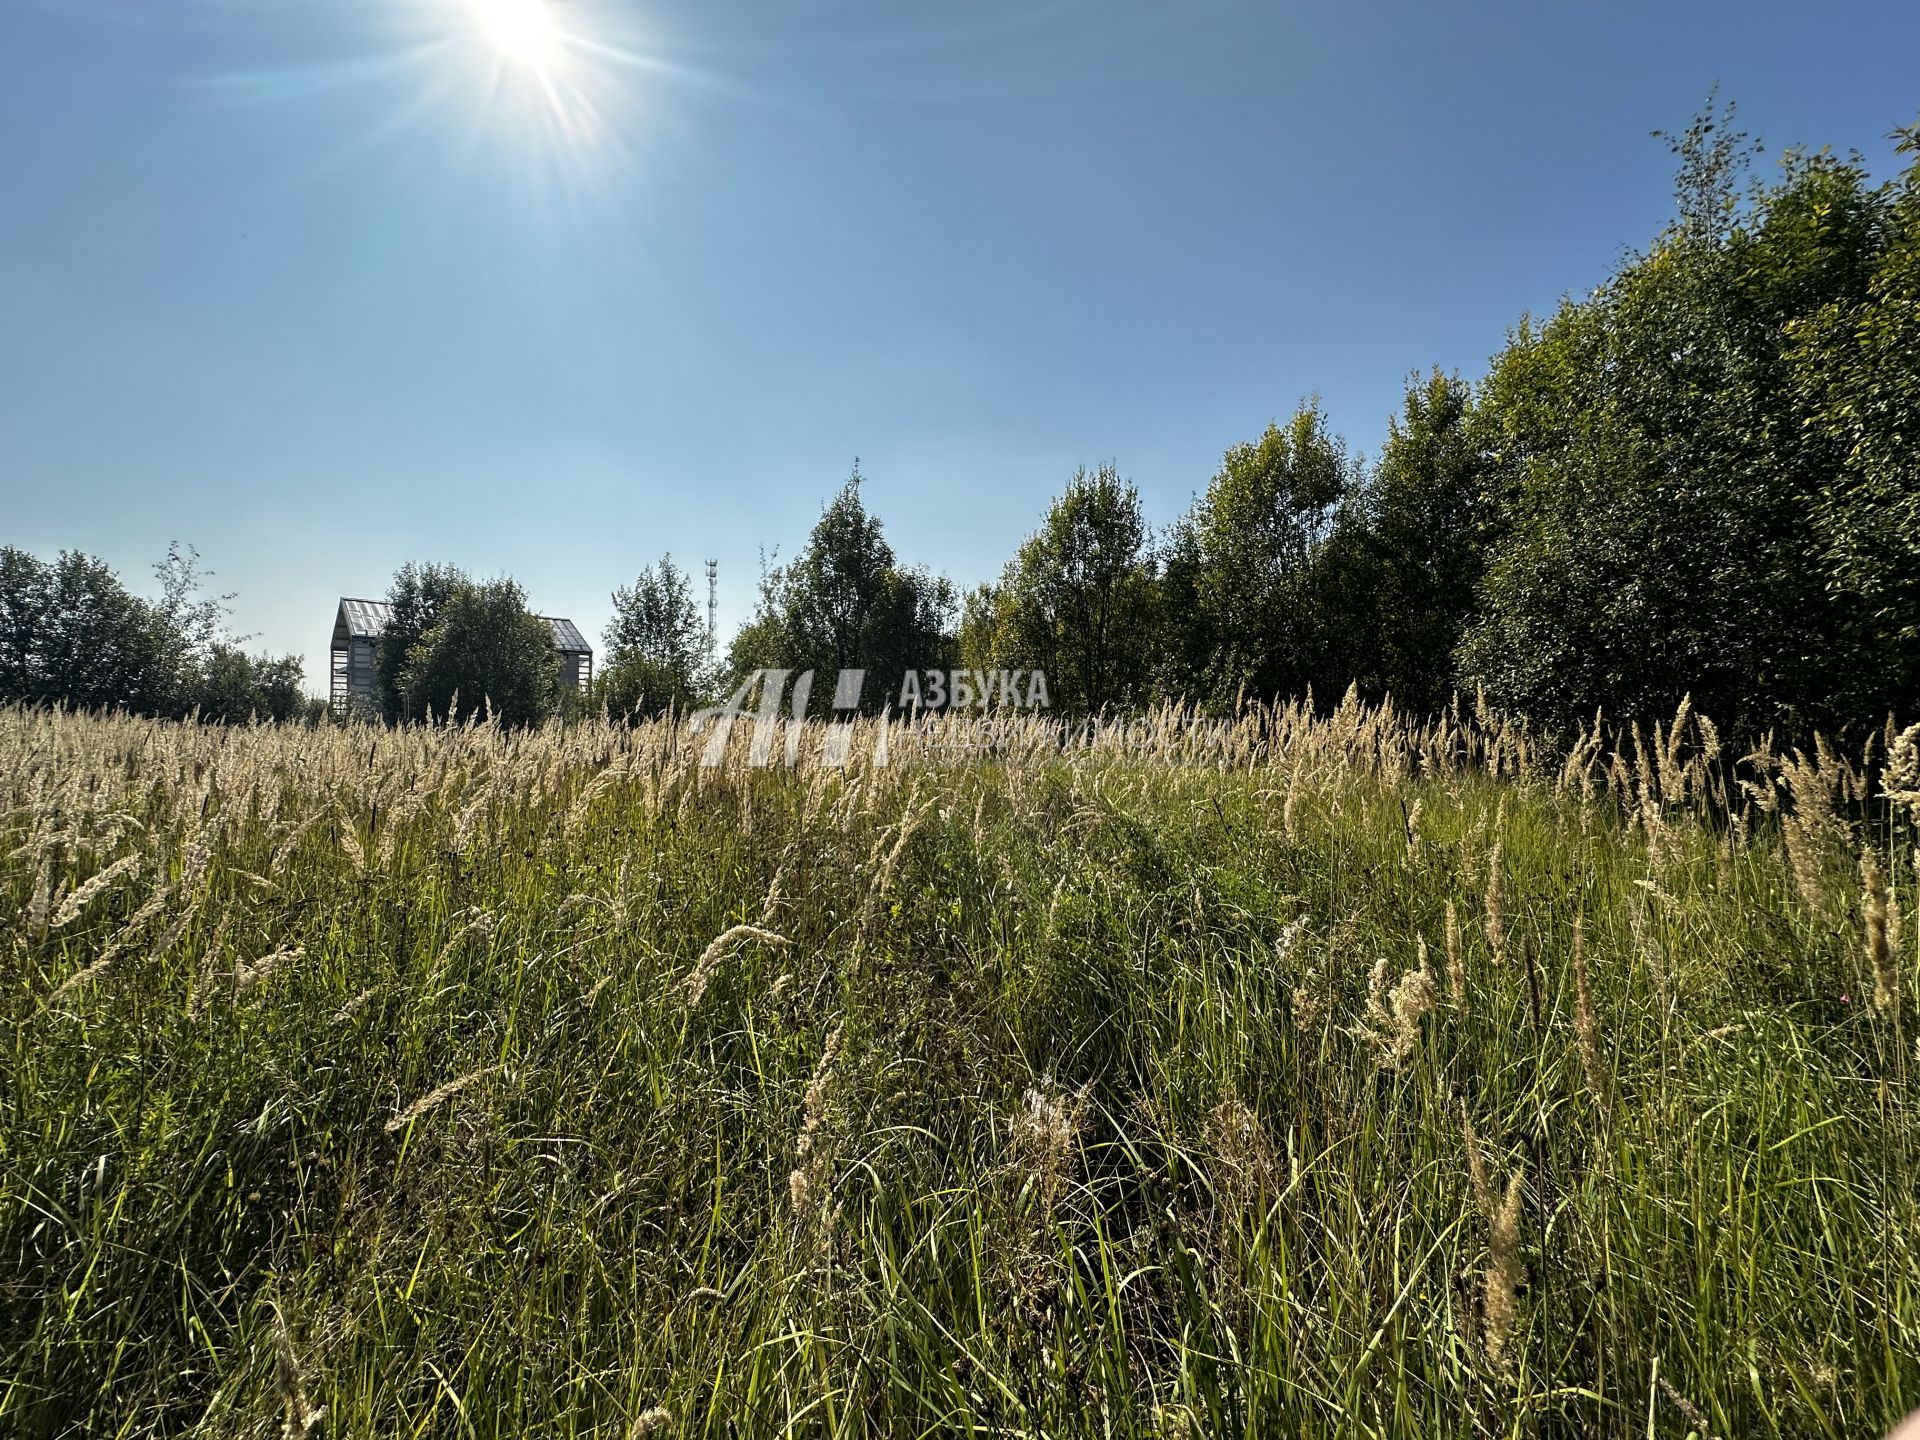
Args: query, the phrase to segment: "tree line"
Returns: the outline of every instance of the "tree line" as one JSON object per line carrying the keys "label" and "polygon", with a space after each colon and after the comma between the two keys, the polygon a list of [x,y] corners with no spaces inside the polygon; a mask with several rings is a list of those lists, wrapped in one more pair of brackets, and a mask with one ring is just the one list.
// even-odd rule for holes
{"label": "tree line", "polygon": [[[1771,182],[1757,177],[1755,146],[1713,107],[1667,141],[1678,159],[1676,215],[1649,246],[1543,320],[1523,319],[1478,382],[1436,372],[1414,378],[1377,461],[1358,462],[1314,402],[1232,449],[1187,511],[1156,534],[1133,487],[1110,465],[1076,473],[996,579],[957,599],[946,581],[897,565],[853,478],[830,505],[795,562],[768,575],[758,610],[729,651],[733,677],[755,666],[896,668],[899,655],[978,668],[1045,669],[1055,709],[1084,714],[1173,700],[1226,710],[1243,698],[1360,693],[1432,711],[1464,689],[1563,728],[1601,709],[1618,720],[1670,715],[1683,695],[1739,734],[1867,726],[1920,697],[1920,161],[1876,187],[1858,157],[1789,150]],[[1920,155],[1919,125],[1895,132],[1900,154]],[[891,697],[870,687],[869,709]]]}
{"label": "tree line", "polygon": [[246,637],[233,635],[227,625],[231,595],[206,595],[208,575],[194,549],[174,544],[154,567],[160,595],[152,600],[132,593],[104,561],[80,552],[63,552],[49,562],[12,546],[0,547],[0,701],[92,708],[125,708],[148,714],[242,723],[254,716],[279,721],[315,718],[318,704],[306,695],[299,658],[247,653]]}
{"label": "tree line", "polygon": [[[896,707],[905,671],[934,669],[1043,671],[1056,714],[1116,712],[1172,700],[1222,712],[1246,699],[1360,693],[1434,711],[1467,690],[1562,729],[1602,710],[1618,721],[1670,714],[1684,695],[1735,733],[1833,731],[1872,724],[1920,698],[1920,125],[1894,132],[1907,169],[1875,186],[1858,156],[1789,150],[1771,180],[1759,177],[1755,146],[1712,106],[1669,142],[1678,164],[1676,214],[1649,245],[1544,319],[1524,318],[1477,381],[1435,372],[1414,377],[1377,459],[1356,458],[1315,401],[1230,449],[1184,513],[1156,531],[1134,486],[1111,464],[1075,472],[995,580],[960,594],[946,577],[901,562],[865,502],[858,464],[791,561],[763,568],[755,609],[721,652],[705,632],[688,575],[667,555],[616,592],[589,711],[650,716],[713,702],[763,668],[867,671],[863,709]],[[219,631],[220,602],[197,600],[192,558],[170,552],[158,603],[130,597],[99,561],[69,553],[50,564],[0,551],[0,697],[235,718],[298,713],[299,662],[247,656]],[[389,588],[393,616],[377,650],[382,715],[389,721],[486,713],[522,725],[583,706],[558,686],[547,630],[512,579],[476,581],[452,565],[407,566]]]}

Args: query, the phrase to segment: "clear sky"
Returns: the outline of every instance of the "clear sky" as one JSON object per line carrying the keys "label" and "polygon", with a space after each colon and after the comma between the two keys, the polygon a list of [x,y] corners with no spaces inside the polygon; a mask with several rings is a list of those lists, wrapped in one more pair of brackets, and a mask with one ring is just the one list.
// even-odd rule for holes
{"label": "clear sky", "polygon": [[171,538],[197,544],[261,646],[304,655],[310,688],[322,688],[334,597],[381,594],[400,561],[443,559],[521,579],[537,609],[570,615],[597,639],[611,589],[660,553],[721,560],[722,636],[750,609],[763,545],[790,555],[857,455],[896,551],[969,584],[991,577],[1077,464],[1115,460],[1163,525],[1204,485],[1222,452],[1316,392],[1355,448],[1376,451],[1409,370],[1437,364],[1475,376],[1516,318],[1598,281],[1624,248],[1646,243],[1668,212],[1670,159],[1651,129],[1681,129],[1715,83],[1770,152],[1793,142],[1861,150],[1877,174],[1895,169],[1886,131],[1920,112],[1920,4],[1286,2],[1266,0],[543,0],[560,40],[541,34],[540,0],[0,0],[0,543],[101,553],[139,590]]}

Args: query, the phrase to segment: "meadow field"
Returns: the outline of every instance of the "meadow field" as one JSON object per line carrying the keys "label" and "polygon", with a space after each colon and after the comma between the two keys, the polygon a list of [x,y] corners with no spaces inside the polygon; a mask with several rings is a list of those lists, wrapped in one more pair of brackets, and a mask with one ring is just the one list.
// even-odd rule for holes
{"label": "meadow field", "polygon": [[842,768],[803,735],[797,765],[701,764],[702,741],[667,723],[539,728],[219,727],[0,709],[0,1434],[128,1436],[1872,1436],[1920,1403],[1914,928],[1920,727],[1839,751],[1733,754],[1690,712],[1646,735],[1592,732],[1568,752],[1471,706],[1427,722],[1349,701],[1330,714],[1256,708],[1217,728],[1168,712],[1064,746],[1038,722],[1001,731],[988,751],[893,732],[884,765],[865,721]]}

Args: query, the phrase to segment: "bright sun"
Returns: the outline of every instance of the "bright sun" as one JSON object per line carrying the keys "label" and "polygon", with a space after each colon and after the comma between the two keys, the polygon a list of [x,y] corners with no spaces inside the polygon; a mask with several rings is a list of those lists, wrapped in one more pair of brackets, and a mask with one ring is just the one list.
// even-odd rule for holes
{"label": "bright sun", "polygon": [[488,36],[505,57],[536,70],[548,69],[559,56],[562,46],[562,35],[548,7],[547,0],[470,0]]}

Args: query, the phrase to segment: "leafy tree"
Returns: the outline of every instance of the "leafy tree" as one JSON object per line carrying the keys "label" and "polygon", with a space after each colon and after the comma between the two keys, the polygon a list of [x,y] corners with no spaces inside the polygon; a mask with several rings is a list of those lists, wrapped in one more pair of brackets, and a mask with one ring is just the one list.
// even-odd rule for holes
{"label": "leafy tree", "polygon": [[604,635],[605,662],[595,685],[596,699],[610,715],[659,714],[671,709],[684,711],[698,704],[710,687],[706,673],[708,666],[707,640],[688,576],[666,555],[655,565],[642,570],[633,585],[612,592],[613,616]]}
{"label": "leafy tree", "polygon": [[995,666],[1045,671],[1050,697],[1062,709],[1087,714],[1135,702],[1144,696],[1153,623],[1153,563],[1137,490],[1106,463],[1095,472],[1080,468],[1051,506],[1039,530],[1023,543],[996,589],[975,593],[964,634],[968,648],[984,651]]}
{"label": "leafy tree", "polygon": [[[1853,674],[1855,708],[1866,716],[1920,696],[1920,157],[1887,193],[1885,238],[1864,286],[1789,324],[1788,358],[1799,398],[1819,431],[1838,447],[1839,459],[1812,500],[1812,518],[1830,593],[1844,615],[1865,632],[1849,648],[1864,652]],[[1900,153],[1920,156],[1920,124],[1894,132]],[[1831,204],[1824,211],[1809,210],[1802,224],[1830,224]]]}
{"label": "leafy tree", "polygon": [[1501,529],[1481,591],[1481,611],[1461,647],[1463,669],[1500,698],[1546,720],[1571,721],[1601,705],[1620,718],[1668,714],[1684,693],[1737,731],[1834,725],[1859,711],[1845,696],[1864,651],[1830,594],[1807,498],[1826,489],[1841,456],[1796,395],[1784,345],[1797,317],[1862,300],[1881,222],[1859,167],[1823,155],[1788,155],[1780,184],[1736,200],[1752,150],[1710,112],[1673,142],[1680,159],[1680,216],[1645,255],[1631,258],[1591,297],[1567,302],[1545,326],[1524,325],[1496,361],[1482,398],[1502,503]]}
{"label": "leafy tree", "polygon": [[212,595],[204,593],[213,573],[202,566],[197,548],[176,541],[169,544],[167,555],[153,566],[162,593],[153,606],[155,618],[168,637],[167,647],[178,667],[177,681],[182,699],[197,699],[201,681],[219,646],[242,644],[247,637],[231,636],[228,627],[234,593]]}
{"label": "leafy tree", "polygon": [[1190,606],[1199,640],[1174,647],[1184,662],[1162,684],[1191,698],[1227,703],[1240,693],[1263,698],[1298,694],[1326,676],[1328,595],[1321,563],[1327,542],[1358,481],[1343,443],[1331,434],[1316,404],[1303,405],[1285,426],[1271,425],[1258,441],[1231,447],[1208,488],[1169,540],[1167,604]]}
{"label": "leafy tree", "polygon": [[40,631],[45,609],[48,566],[31,553],[9,546],[0,548],[0,701],[31,701],[41,698],[42,666]]}
{"label": "leafy tree", "polygon": [[1484,570],[1490,507],[1491,466],[1474,423],[1471,390],[1461,381],[1436,371],[1410,387],[1369,485],[1368,513],[1348,594],[1350,610],[1365,603],[1371,621],[1353,668],[1369,689],[1389,692],[1414,710],[1434,711],[1446,705],[1455,687],[1454,654],[1475,610],[1477,588]]}
{"label": "leafy tree", "polygon": [[955,605],[950,583],[923,570],[901,568],[876,516],[867,512],[860,493],[862,478],[857,467],[822,515],[801,551],[787,566],[770,569],[763,577],[758,610],[730,646],[729,664],[737,683],[757,668],[814,669],[821,677],[812,694],[811,707],[817,712],[832,706],[834,672],[855,669],[866,671],[861,708],[874,712],[895,701],[906,670],[945,667],[952,653],[948,630]]}
{"label": "leafy tree", "polygon": [[384,718],[390,723],[422,717],[420,708],[410,708],[403,678],[412,654],[437,617],[440,609],[457,590],[471,584],[465,572],[452,564],[429,564],[418,566],[408,563],[396,573],[387,595],[390,617],[375,649],[375,666]]}
{"label": "leafy tree", "polygon": [[992,583],[984,583],[967,592],[961,600],[954,649],[957,663],[966,668],[983,670],[996,668],[1008,662],[1008,647],[1002,638],[1001,620],[1003,612],[1000,588]]}
{"label": "leafy tree", "polygon": [[173,545],[155,569],[163,592],[157,602],[131,594],[105,562],[78,552],[64,552],[51,564],[15,548],[0,549],[0,699],[126,709],[145,714],[183,716],[197,709],[205,719],[245,721],[251,714],[283,721],[304,714],[308,706],[298,658],[248,657],[226,630],[228,596],[204,597],[206,575],[193,548]]}
{"label": "leafy tree", "polygon": [[311,705],[304,691],[302,662],[292,654],[275,659],[264,654],[250,656],[236,644],[216,643],[199,673],[196,695],[197,710],[203,720],[241,724],[252,718],[282,722],[307,718]]}
{"label": "leafy tree", "polygon": [[537,724],[554,711],[558,673],[549,623],[530,613],[520,586],[507,577],[496,580],[458,583],[437,604],[432,622],[410,650],[400,678],[407,714],[431,715],[457,721],[477,716],[515,727]]}
{"label": "leafy tree", "polygon": [[123,707],[143,713],[175,713],[180,700],[182,659],[174,647],[175,636],[151,604],[128,591],[105,562],[80,552],[64,551],[51,564],[10,546],[0,552],[0,698],[77,707]]}

